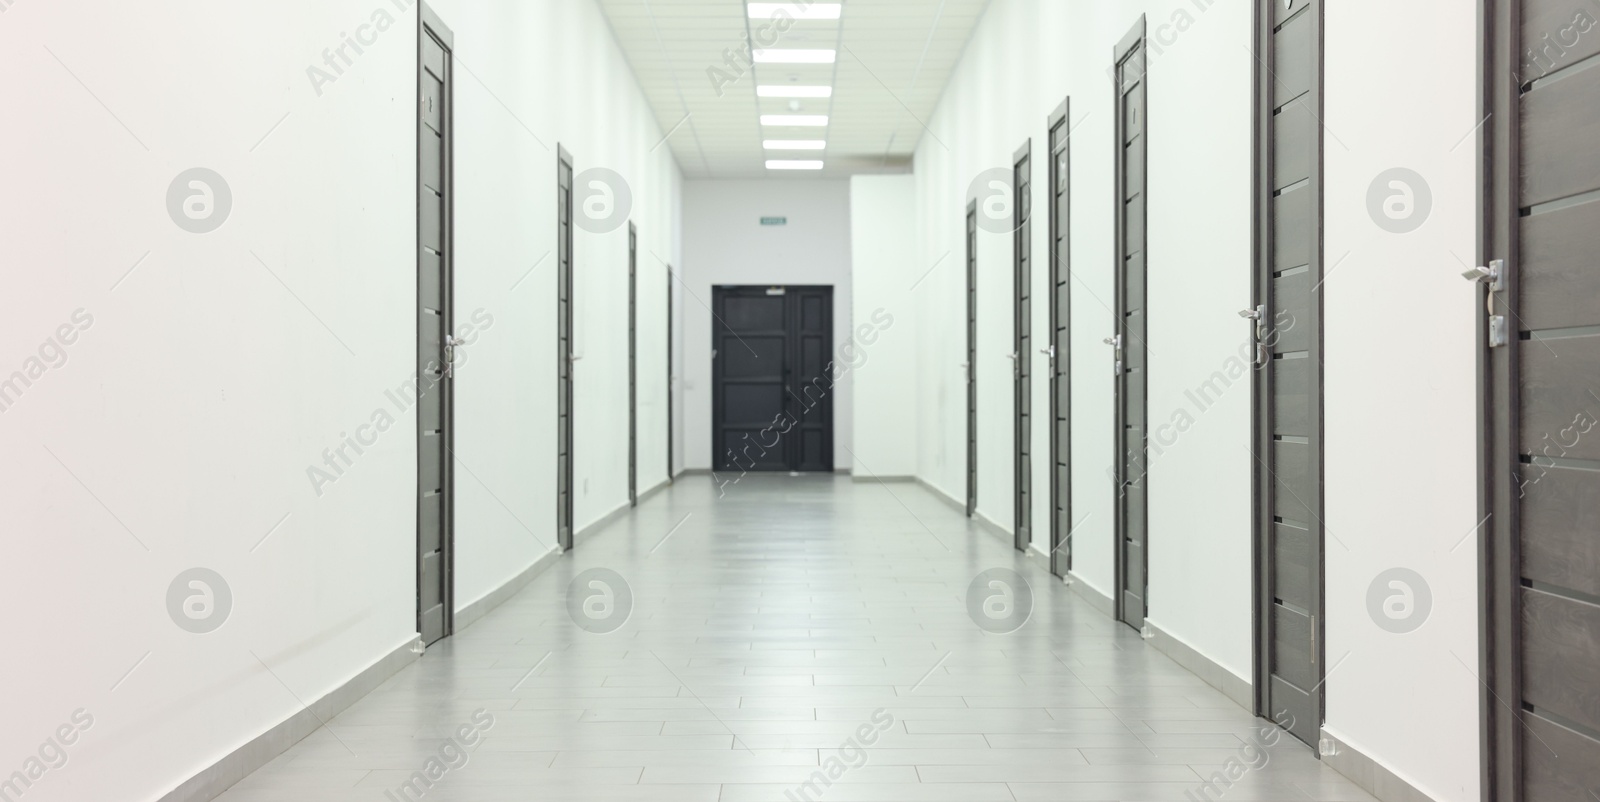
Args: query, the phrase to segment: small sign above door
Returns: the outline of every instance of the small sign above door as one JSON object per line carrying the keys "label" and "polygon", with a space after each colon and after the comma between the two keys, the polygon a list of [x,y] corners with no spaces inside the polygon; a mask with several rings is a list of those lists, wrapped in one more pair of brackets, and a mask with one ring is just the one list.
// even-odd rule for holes
{"label": "small sign above door", "polygon": [[786,216],[775,216],[771,217],[760,217],[760,224],[763,226],[783,226],[787,224],[787,220]]}

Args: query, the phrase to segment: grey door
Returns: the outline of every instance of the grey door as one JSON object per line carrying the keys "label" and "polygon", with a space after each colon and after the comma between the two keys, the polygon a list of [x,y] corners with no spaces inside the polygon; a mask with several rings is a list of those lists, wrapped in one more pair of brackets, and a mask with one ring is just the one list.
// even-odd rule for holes
{"label": "grey door", "polygon": [[666,351],[666,450],[667,474],[669,483],[675,480],[675,466],[674,449],[676,429],[674,395],[673,391],[676,382],[674,345],[675,341],[675,324],[674,299],[672,283],[672,269],[670,265],[666,265],[667,278],[665,294],[666,302],[666,330],[664,339]]}
{"label": "grey door", "polygon": [[1589,17],[1553,0],[1493,0],[1487,4],[1485,98],[1487,156],[1481,178],[1485,213],[1479,267],[1469,272],[1489,288],[1478,295],[1480,361],[1489,390],[1482,409],[1489,437],[1482,442],[1482,561],[1486,604],[1481,709],[1485,715],[1486,799],[1495,802],[1593,800],[1600,794],[1600,531],[1596,525],[1596,499],[1600,497],[1600,247],[1600,150],[1595,149],[1595,131],[1600,129],[1600,70],[1593,69],[1600,41],[1577,22]]}
{"label": "grey door", "polygon": [[452,469],[453,355],[452,275],[453,271],[452,193],[451,34],[426,5],[421,7],[419,39],[419,72],[417,250],[418,295],[417,324],[417,492],[417,624],[422,641],[431,644],[453,631],[453,473]]}
{"label": "grey door", "polygon": [[638,412],[637,389],[637,231],[635,225],[630,221],[628,228],[628,341],[629,440],[629,492],[630,506],[636,506],[638,501]]}
{"label": "grey door", "polygon": [[573,547],[573,391],[575,360],[572,335],[573,331],[573,163],[571,155],[558,144],[558,183],[557,206],[558,217],[556,278],[558,369],[556,392],[558,397],[557,435],[557,464],[556,530],[559,548],[564,552]]}
{"label": "grey door", "polygon": [[1050,447],[1048,463],[1050,472],[1050,571],[1063,578],[1071,568],[1070,534],[1072,529],[1071,504],[1070,416],[1071,406],[1070,370],[1070,164],[1068,142],[1070,101],[1065,101],[1048,119],[1049,143],[1049,237],[1049,305],[1048,346],[1042,350],[1047,358],[1049,370]]}
{"label": "grey door", "polygon": [[1031,139],[1015,153],[1013,170],[1014,342],[1013,362],[1015,391],[1014,406],[1014,477],[1015,481],[1014,548],[1026,550],[1031,542],[1032,502],[1031,420],[1032,344],[1031,285],[1032,281],[1031,236]]}
{"label": "grey door", "polygon": [[966,341],[967,345],[966,360],[962,365],[966,375],[966,512],[969,518],[976,513],[978,486],[977,442],[977,395],[976,372],[977,337],[977,218],[976,201],[971,201],[966,212]]}
{"label": "grey door", "polygon": [[1146,235],[1146,59],[1144,17],[1114,50],[1116,128],[1115,153],[1116,260],[1115,333],[1110,341],[1114,351],[1116,451],[1115,557],[1117,618],[1136,628],[1142,628],[1146,609],[1147,525],[1146,459],[1148,406],[1147,402]]}
{"label": "grey door", "polygon": [[1291,723],[1290,733],[1313,746],[1321,735],[1323,668],[1319,661],[1322,614],[1322,361],[1320,279],[1322,274],[1321,125],[1321,0],[1258,0],[1256,215],[1254,306],[1241,312],[1257,345],[1253,411],[1256,660],[1256,714]]}
{"label": "grey door", "polygon": [[833,471],[832,288],[823,286],[758,287],[723,286],[713,287],[713,451],[715,470],[740,473],[762,471],[816,472]]}

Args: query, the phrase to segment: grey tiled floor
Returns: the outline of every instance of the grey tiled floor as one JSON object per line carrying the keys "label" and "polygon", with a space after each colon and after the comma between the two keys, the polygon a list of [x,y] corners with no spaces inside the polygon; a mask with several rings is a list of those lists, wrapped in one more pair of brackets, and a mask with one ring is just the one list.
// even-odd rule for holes
{"label": "grey tiled floor", "polygon": [[[832,802],[1046,800],[1371,800],[1284,733],[1263,752],[1248,748],[1265,724],[1144,643],[1132,629],[1110,620],[918,485],[862,483],[831,477],[751,477],[718,492],[708,478],[687,478],[593,536],[497,611],[427,654],[307,739],[221,796],[225,802],[427,799],[431,802],[828,800]],[[980,570],[1007,567],[1028,578],[1035,600],[1029,622],[1011,635],[986,633],[967,615],[966,589]],[[623,577],[635,598],[626,625],[604,635],[576,626],[567,606],[568,586],[580,571],[607,567]],[[432,759],[437,780],[421,794],[401,791]],[[1230,786],[1201,790],[1202,779],[1251,765]],[[463,752],[447,738],[463,726],[478,728]],[[831,766],[838,776],[829,787],[815,781]]]}

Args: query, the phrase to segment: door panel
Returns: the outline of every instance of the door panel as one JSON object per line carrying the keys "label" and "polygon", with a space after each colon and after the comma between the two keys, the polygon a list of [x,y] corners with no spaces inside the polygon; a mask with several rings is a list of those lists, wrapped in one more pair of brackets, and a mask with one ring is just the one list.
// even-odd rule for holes
{"label": "door panel", "polygon": [[1116,219],[1115,380],[1116,505],[1115,512],[1117,592],[1115,596],[1117,619],[1142,630],[1146,612],[1148,534],[1146,469],[1147,427],[1146,212],[1148,116],[1145,64],[1145,23],[1143,17],[1114,52],[1117,143],[1115,186]]}
{"label": "door panel", "polygon": [[572,157],[558,143],[557,188],[556,304],[557,308],[557,386],[558,408],[556,440],[557,477],[556,490],[556,531],[559,548],[564,552],[573,548],[574,490],[573,396],[575,379],[573,300],[573,233],[572,214],[574,173]]}
{"label": "door panel", "polygon": [[417,196],[417,370],[418,380],[417,429],[417,627],[422,641],[428,645],[453,633],[453,479],[451,447],[453,440],[453,374],[448,336],[453,330],[452,140],[452,64],[447,54],[452,35],[427,6],[422,6],[419,38]]}
{"label": "door panel", "polygon": [[713,288],[714,335],[713,394],[714,464],[717,471],[833,471],[833,448],[832,313],[832,287],[745,287],[721,286]]}
{"label": "door panel", "polygon": [[1585,203],[1521,218],[1520,225],[1522,262],[1519,289],[1522,299],[1521,323],[1530,330],[1575,327],[1592,323],[1593,299],[1600,296],[1600,267],[1595,264],[1594,254],[1600,253],[1600,204]]}
{"label": "door panel", "polygon": [[[1487,0],[1484,32],[1485,150],[1480,177],[1485,213],[1479,264],[1501,267],[1500,280],[1477,293],[1480,362],[1488,391],[1481,409],[1488,438],[1481,441],[1480,467],[1483,477],[1481,516],[1490,523],[1480,545],[1486,609],[1482,661],[1486,799],[1495,802],[1592,800],[1600,788],[1600,530],[1594,526],[1600,459],[1600,373],[1600,254],[1595,247],[1600,210],[1600,159],[1593,145],[1600,129],[1600,72],[1585,60],[1600,51],[1600,44],[1576,26],[1574,7],[1549,0]],[[1489,332],[1499,328],[1509,335],[1491,342]]]}
{"label": "door panel", "polygon": [[1592,597],[1600,597],[1600,538],[1594,537],[1594,522],[1600,519],[1600,473],[1562,467],[1528,464],[1523,466],[1521,515],[1523,532],[1521,556],[1524,576],[1533,582],[1567,588]]}
{"label": "door panel", "polygon": [[1308,745],[1318,742],[1322,715],[1320,648],[1322,597],[1321,299],[1316,293],[1322,274],[1321,239],[1321,54],[1322,0],[1297,0],[1285,8],[1281,0],[1258,0],[1258,64],[1256,227],[1255,301],[1253,327],[1257,364],[1253,379],[1255,486],[1256,714],[1288,722],[1290,732]]}
{"label": "door panel", "polygon": [[966,375],[966,422],[967,426],[966,449],[966,513],[969,518],[976,513],[978,478],[977,449],[977,397],[976,374],[977,346],[977,269],[976,245],[977,221],[976,201],[968,205],[966,221],[966,277],[967,353],[963,369]]}
{"label": "door panel", "polygon": [[1031,140],[1019,150],[1014,159],[1013,173],[1014,331],[1014,509],[1014,547],[1019,550],[1028,549],[1031,542],[1032,520],[1031,452],[1032,448],[1032,407],[1031,382],[1033,349],[1031,293],[1032,289]]}
{"label": "door panel", "polygon": [[630,506],[636,506],[638,501],[638,412],[637,379],[637,231],[633,222],[628,223],[628,384],[629,404],[628,481]]}

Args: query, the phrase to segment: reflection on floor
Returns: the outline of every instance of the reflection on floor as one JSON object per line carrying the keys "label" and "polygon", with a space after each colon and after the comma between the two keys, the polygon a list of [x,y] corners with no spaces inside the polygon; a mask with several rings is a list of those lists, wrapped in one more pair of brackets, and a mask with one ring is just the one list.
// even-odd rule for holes
{"label": "reflection on floor", "polygon": [[[1165,657],[918,485],[851,482],[847,477],[747,477],[719,492],[710,478],[688,477],[590,538],[508,603],[422,658],[306,740],[223,795],[224,802],[391,800],[442,802],[829,800],[1367,800],[1372,798],[1318,762],[1309,749],[1254,717]],[[969,613],[969,584],[993,567],[1016,571],[1032,590],[1032,613],[1011,633],[1027,594],[1000,584]]]}

